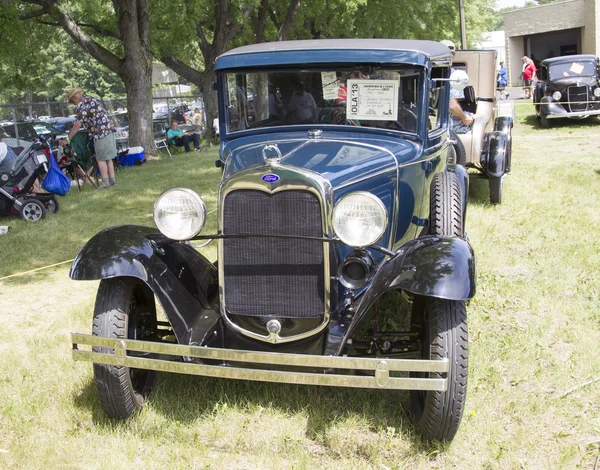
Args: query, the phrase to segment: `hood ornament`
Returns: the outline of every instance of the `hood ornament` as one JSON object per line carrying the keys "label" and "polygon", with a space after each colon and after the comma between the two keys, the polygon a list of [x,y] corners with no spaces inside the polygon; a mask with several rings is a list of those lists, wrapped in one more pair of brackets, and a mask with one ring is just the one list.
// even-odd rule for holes
{"label": "hood ornament", "polygon": [[280,150],[276,144],[269,144],[264,147],[262,151],[262,155],[265,163],[267,164],[276,165],[281,161],[282,155]]}

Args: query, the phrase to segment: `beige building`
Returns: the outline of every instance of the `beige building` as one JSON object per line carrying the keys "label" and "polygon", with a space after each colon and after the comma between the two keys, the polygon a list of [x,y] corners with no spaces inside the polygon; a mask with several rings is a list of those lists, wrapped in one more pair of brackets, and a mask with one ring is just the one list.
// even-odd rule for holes
{"label": "beige building", "polygon": [[517,82],[522,69],[522,57],[526,55],[537,61],[552,57],[575,54],[600,54],[600,0],[565,0],[547,4],[504,12],[504,19],[506,43],[506,60],[509,76],[509,84],[517,87]]}

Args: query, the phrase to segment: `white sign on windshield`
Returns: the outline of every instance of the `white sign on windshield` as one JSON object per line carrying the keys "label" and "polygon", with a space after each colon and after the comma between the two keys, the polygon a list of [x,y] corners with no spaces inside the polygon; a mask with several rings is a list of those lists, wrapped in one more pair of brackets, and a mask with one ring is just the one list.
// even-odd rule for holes
{"label": "white sign on windshield", "polygon": [[394,80],[359,80],[349,79],[347,83],[348,96],[346,114],[346,119],[371,120],[378,120],[393,121],[397,120],[398,110],[398,100],[399,82]]}
{"label": "white sign on windshield", "polygon": [[339,87],[337,81],[337,76],[336,72],[321,72],[323,93],[323,99],[327,100],[338,99]]}
{"label": "white sign on windshield", "polygon": [[581,64],[576,63],[572,63],[571,68],[570,66],[570,71],[576,74],[580,74],[583,72],[584,68],[585,67]]}

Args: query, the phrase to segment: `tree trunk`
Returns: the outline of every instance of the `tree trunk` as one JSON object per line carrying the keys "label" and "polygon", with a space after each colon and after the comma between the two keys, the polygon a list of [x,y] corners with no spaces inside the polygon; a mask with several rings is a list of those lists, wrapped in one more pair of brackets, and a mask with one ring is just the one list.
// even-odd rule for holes
{"label": "tree trunk", "polygon": [[140,146],[144,148],[146,154],[153,156],[156,152],[154,141],[152,119],[152,64],[149,43],[149,9],[147,0],[119,0],[119,25],[120,35],[123,42],[124,57],[120,69],[120,75],[125,85],[127,93],[127,104],[129,123],[129,142],[131,146]]}
{"label": "tree trunk", "polygon": [[152,155],[156,153],[154,142],[152,119],[152,102],[151,97],[152,95],[151,66],[150,71],[145,73],[138,69],[130,70],[124,73],[122,77],[126,88],[127,96],[127,106],[129,125],[129,142],[130,146],[140,146],[144,148],[146,154]]}
{"label": "tree trunk", "polygon": [[207,119],[209,124],[212,125],[212,119],[217,116],[218,109],[217,92],[212,90],[212,84],[216,79],[214,68],[214,66],[210,66],[201,74],[197,86],[200,88],[204,102]]}

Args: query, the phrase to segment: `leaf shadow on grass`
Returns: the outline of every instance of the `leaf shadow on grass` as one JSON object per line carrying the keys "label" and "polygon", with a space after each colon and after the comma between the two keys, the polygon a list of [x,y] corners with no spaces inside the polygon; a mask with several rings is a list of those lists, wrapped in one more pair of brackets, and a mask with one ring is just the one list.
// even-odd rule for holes
{"label": "leaf shadow on grass", "polygon": [[[490,206],[491,204],[489,200],[489,183],[487,179],[470,179],[469,184],[469,192],[468,203],[479,206]],[[467,210],[467,219],[468,217],[468,208]]]}
{"label": "leaf shadow on grass", "polygon": [[[327,441],[327,434],[330,429],[347,419],[353,422],[366,423],[371,433],[389,433],[393,428],[393,433],[406,440],[412,452],[427,454],[445,449],[446,445],[424,439],[415,428],[409,409],[408,391],[388,391],[252,382],[174,374],[159,373],[156,388],[148,404],[153,411],[165,417],[169,422],[191,426],[199,421],[211,421],[232,410],[259,419],[264,413],[282,416],[282,433],[285,433],[285,418],[300,415],[307,416],[305,433],[307,438],[320,442]],[[92,420],[96,426],[109,430],[128,429],[135,424],[136,416],[124,421],[108,418],[100,406],[94,380],[90,379],[73,397],[75,407],[92,411]]]}

